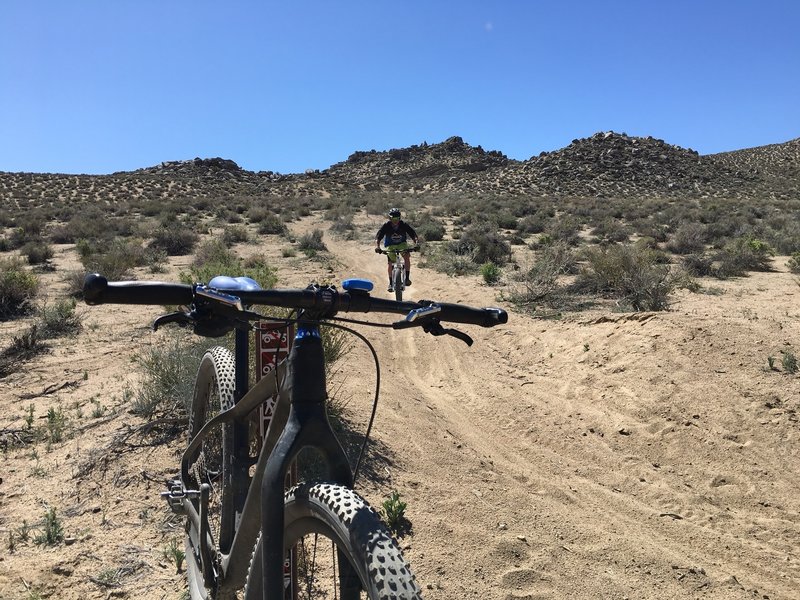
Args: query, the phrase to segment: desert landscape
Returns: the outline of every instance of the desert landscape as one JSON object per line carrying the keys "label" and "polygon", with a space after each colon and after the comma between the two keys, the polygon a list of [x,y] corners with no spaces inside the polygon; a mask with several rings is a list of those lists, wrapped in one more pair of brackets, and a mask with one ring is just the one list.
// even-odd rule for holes
{"label": "desert landscape", "polygon": [[[506,308],[509,323],[490,329],[462,327],[476,342],[471,348],[454,338],[354,326],[372,341],[381,360],[383,382],[367,471],[356,487],[376,508],[394,490],[405,500],[411,528],[399,541],[426,599],[518,600],[539,598],[688,599],[800,599],[800,372],[800,140],[707,156],[654,139],[603,132],[522,162],[467,144],[460,138],[388,151],[359,151],[325,171],[296,174],[245,171],[226,158],[178,161],[113,175],[0,173],[0,255],[4,293],[35,276],[35,293],[0,305],[0,598],[9,600],[138,598],[174,600],[188,597],[172,548],[182,543],[183,525],[158,495],[176,472],[187,435],[179,388],[170,390],[172,400],[144,415],[142,395],[162,352],[226,342],[196,338],[180,329],[150,330],[163,306],[85,306],[78,285],[86,271],[116,271],[121,279],[192,281],[221,263],[208,256],[223,253],[228,265],[259,270],[271,286],[291,288],[361,276],[377,282],[375,294],[387,297],[385,258],[373,254],[374,237],[390,206],[399,206],[423,239],[423,252],[415,257],[408,297]],[[336,362],[331,390],[353,430],[364,429],[371,409],[374,369],[367,349],[356,343]],[[63,335],[41,333],[52,320],[73,324]],[[47,311],[61,305],[60,320]]]}

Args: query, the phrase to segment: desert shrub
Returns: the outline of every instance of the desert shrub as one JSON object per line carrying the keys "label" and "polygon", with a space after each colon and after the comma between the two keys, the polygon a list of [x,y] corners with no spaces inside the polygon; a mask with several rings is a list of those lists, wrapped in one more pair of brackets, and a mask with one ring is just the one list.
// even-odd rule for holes
{"label": "desert shrub", "polygon": [[607,243],[627,242],[629,239],[629,231],[621,222],[615,219],[608,218],[602,220],[592,228],[591,232],[597,241]]}
{"label": "desert shrub", "polygon": [[54,257],[53,247],[41,238],[37,240],[32,240],[28,242],[20,249],[20,253],[27,258],[28,263],[32,265],[36,265],[45,263]]}
{"label": "desert shrub", "polygon": [[534,234],[543,232],[548,222],[548,218],[540,213],[525,216],[519,221],[517,230],[522,233]]}
{"label": "desert shrub", "polygon": [[4,377],[19,370],[25,362],[38,355],[48,350],[48,346],[42,342],[38,332],[38,327],[34,324],[19,335],[12,337],[11,343],[0,351],[0,378]]}
{"label": "desert shrub", "polygon": [[518,224],[518,220],[516,216],[509,212],[505,210],[492,215],[492,220],[497,223],[497,226],[503,229],[517,229]]}
{"label": "desert shrub", "polygon": [[415,226],[415,230],[420,238],[427,241],[440,241],[444,238],[445,232],[445,225],[439,220],[426,215],[422,215],[419,224]]}
{"label": "desert shrub", "polygon": [[336,216],[330,228],[330,231],[346,239],[354,239],[355,227],[353,221],[353,215],[350,213]]}
{"label": "desert shrub", "polygon": [[0,321],[31,313],[34,308],[32,301],[36,297],[39,286],[39,281],[36,275],[26,270],[21,260],[16,257],[8,260],[0,259]]}
{"label": "desert shrub", "polygon": [[12,248],[8,238],[4,236],[0,236],[0,252],[6,252],[12,250]]}
{"label": "desert shrub", "polygon": [[791,258],[787,261],[787,266],[792,273],[796,274],[800,274],[800,251],[799,251],[792,254]]}
{"label": "desert shrub", "polygon": [[714,273],[713,264],[713,259],[709,256],[705,254],[689,254],[683,257],[682,262],[684,269],[691,275],[697,277],[703,277],[712,275]]}
{"label": "desert shrub", "polygon": [[191,254],[199,240],[199,235],[185,223],[178,221],[173,221],[159,227],[155,232],[151,241],[148,247],[159,249],[164,251],[170,256],[180,256]]}
{"label": "desert shrub", "polygon": [[512,253],[510,246],[491,224],[474,224],[466,228],[459,239],[448,244],[453,253],[460,255],[471,255],[473,261],[479,265],[490,261],[499,266],[506,264],[510,258]]}
{"label": "desert shrub", "polygon": [[512,287],[510,298],[514,303],[527,307],[531,307],[540,302],[552,305],[559,303],[565,291],[559,279],[561,276],[575,272],[577,265],[575,253],[566,243],[561,242],[544,246],[537,254],[534,263],[518,277],[519,284]]}
{"label": "desert shrub", "polygon": [[258,231],[261,235],[278,234],[282,235],[287,233],[288,231],[287,227],[283,220],[277,215],[273,213],[269,213],[259,222]]}
{"label": "desert shrub", "polygon": [[566,243],[569,245],[577,245],[580,240],[579,234],[583,226],[578,219],[572,216],[563,216],[554,218],[549,222],[545,231],[552,240]]}
{"label": "desert shrub", "polygon": [[109,280],[122,280],[130,278],[133,268],[147,264],[147,256],[156,249],[152,248],[144,249],[138,242],[116,239],[110,242],[79,240],[76,246],[80,260],[87,272],[99,272]]}
{"label": "desert shrub", "polygon": [[207,346],[207,340],[201,337],[187,334],[181,330],[168,330],[167,336],[160,344],[151,346],[134,356],[134,361],[142,375],[131,405],[131,412],[148,419],[164,414],[172,418],[187,415],[192,401],[195,375],[201,358]]}
{"label": "desert shrub", "polygon": [[188,272],[182,272],[179,276],[181,281],[185,283],[192,283],[197,282],[208,283],[214,276],[223,275],[234,277],[243,276],[252,278],[260,284],[265,289],[274,287],[277,280],[275,269],[269,266],[265,258],[257,256],[243,260],[225,246],[221,240],[211,239],[202,244],[198,249]]}
{"label": "desert shrub", "polygon": [[729,241],[721,251],[717,253],[716,259],[719,264],[717,268],[717,275],[722,278],[740,276],[749,271],[770,271],[774,250],[766,243],[756,238],[750,236]]}
{"label": "desert shrub", "polygon": [[704,250],[706,241],[706,227],[699,223],[685,223],[678,228],[666,244],[666,248],[671,252],[684,255],[701,253]]}
{"label": "desert shrub", "polygon": [[422,266],[429,267],[452,276],[471,274],[476,272],[478,268],[475,258],[475,251],[469,248],[461,248],[455,245],[445,244],[426,248],[424,252]]}
{"label": "desert shrub", "polygon": [[112,238],[117,232],[108,217],[99,210],[80,211],[80,212],[72,216],[67,224],[55,226],[50,233],[50,239],[55,243],[74,243],[81,239],[95,240]]}
{"label": "desert shrub", "polygon": [[47,339],[73,335],[79,332],[82,327],[82,317],[76,313],[76,303],[74,299],[69,298],[67,299],[59,299],[53,305],[45,304],[38,308],[37,313],[38,330],[41,339]]}
{"label": "desert shrub", "polygon": [[633,245],[614,245],[616,246],[589,248],[585,253],[587,265],[581,272],[575,285],[575,289],[617,298],[624,304],[637,311],[646,310],[664,310],[668,308],[670,296],[680,283],[679,278],[671,272],[670,266],[657,264],[655,255],[651,250]]}
{"label": "desert shrub", "polygon": [[249,241],[249,235],[247,229],[244,225],[229,225],[224,228],[222,235],[222,240],[225,245],[229,247],[236,243],[241,243]]}
{"label": "desert shrub", "polygon": [[327,250],[326,244],[322,241],[323,237],[323,232],[318,229],[314,229],[312,232],[304,234],[298,239],[298,246],[300,249],[308,254]]}
{"label": "desert shrub", "polygon": [[484,281],[488,285],[494,285],[500,280],[501,274],[501,270],[494,262],[485,262],[480,269],[481,275]]}

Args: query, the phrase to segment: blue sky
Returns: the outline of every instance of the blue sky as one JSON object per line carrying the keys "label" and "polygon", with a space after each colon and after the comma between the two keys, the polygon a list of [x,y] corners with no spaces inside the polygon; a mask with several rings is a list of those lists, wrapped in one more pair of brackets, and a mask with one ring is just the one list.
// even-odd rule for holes
{"label": "blue sky", "polygon": [[568,145],[573,139],[608,130],[655,137],[705,154],[786,141],[800,134],[800,3],[794,0],[493,0],[295,1],[82,0],[76,2],[28,0],[4,2],[0,24],[0,171],[107,173],[150,166],[163,161],[219,156],[234,160],[244,168],[289,173],[330,166],[357,150],[381,150],[442,141],[452,135],[520,160]]}

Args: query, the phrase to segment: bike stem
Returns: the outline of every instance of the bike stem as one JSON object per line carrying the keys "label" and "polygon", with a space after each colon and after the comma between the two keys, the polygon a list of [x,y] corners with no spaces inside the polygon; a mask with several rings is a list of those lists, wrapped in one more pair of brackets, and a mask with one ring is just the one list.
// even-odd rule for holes
{"label": "bike stem", "polygon": [[289,381],[291,402],[287,424],[267,462],[262,484],[261,504],[262,526],[263,589],[265,598],[283,598],[284,530],[284,493],[286,473],[290,464],[304,447],[313,447],[319,450],[328,468],[329,478],[336,483],[349,487],[353,486],[353,475],[345,453],[331,429],[326,413],[325,404],[327,397],[323,346],[318,321],[300,321],[289,359]]}

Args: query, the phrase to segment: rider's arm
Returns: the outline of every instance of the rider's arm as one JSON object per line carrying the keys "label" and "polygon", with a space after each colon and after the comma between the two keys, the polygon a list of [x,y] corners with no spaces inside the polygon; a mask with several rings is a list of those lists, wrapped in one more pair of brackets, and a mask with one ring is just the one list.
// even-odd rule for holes
{"label": "rider's arm", "polygon": [[411,237],[414,242],[415,245],[419,244],[418,243],[418,236],[413,228],[407,223],[405,223],[406,229],[407,234]]}
{"label": "rider's arm", "polygon": [[378,248],[380,247],[380,243],[386,234],[385,230],[387,226],[385,223],[378,231],[376,235],[376,241],[375,245],[377,249]]}

